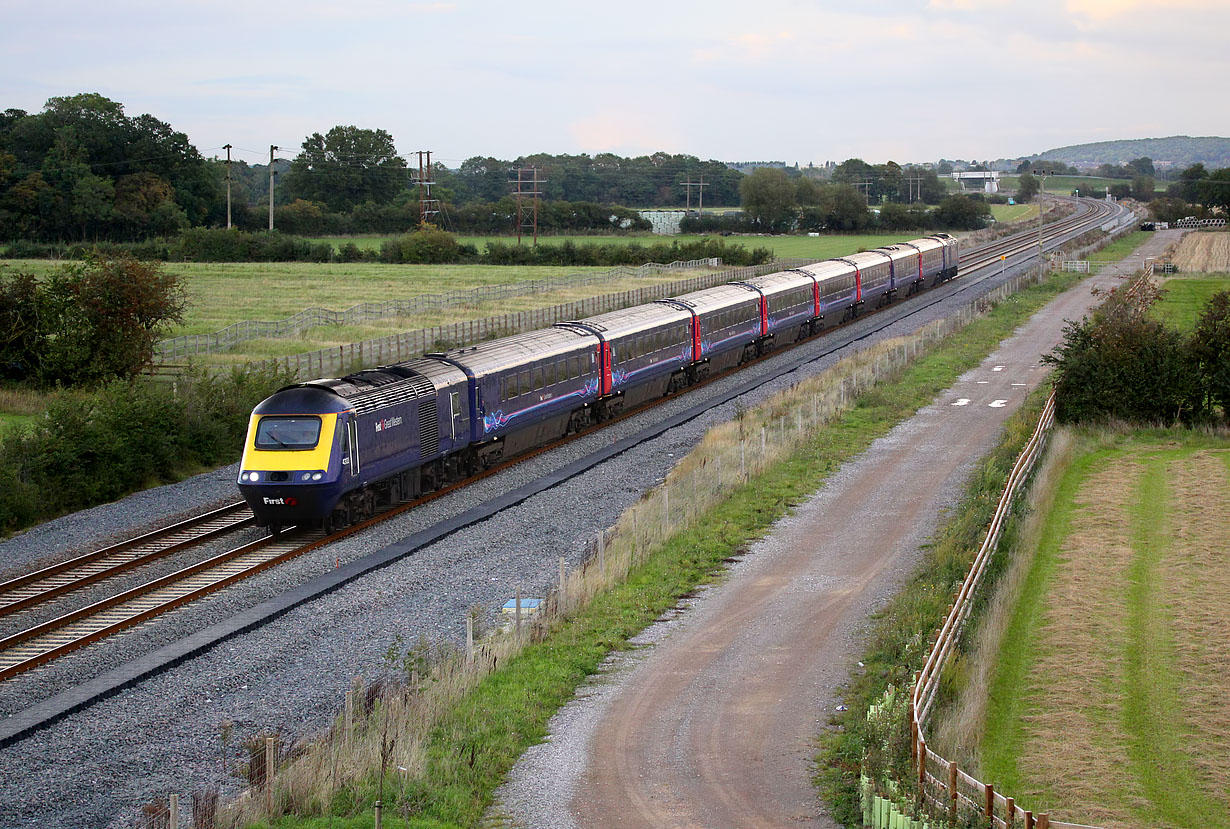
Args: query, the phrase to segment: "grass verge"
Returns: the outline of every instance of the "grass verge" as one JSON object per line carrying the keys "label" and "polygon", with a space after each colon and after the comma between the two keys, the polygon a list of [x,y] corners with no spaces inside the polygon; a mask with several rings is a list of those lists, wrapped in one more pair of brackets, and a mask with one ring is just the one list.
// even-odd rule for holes
{"label": "grass verge", "polygon": [[[384,776],[383,799],[393,827],[475,826],[489,807],[495,789],[524,750],[545,737],[547,720],[612,650],[627,647],[627,641],[701,583],[719,576],[723,561],[760,536],[794,504],[815,490],[827,475],[948,387],[961,373],[978,364],[1005,337],[1048,300],[1077,281],[1074,275],[1057,274],[1042,286],[1030,288],[1005,301],[905,369],[899,378],[862,394],[853,407],[823,429],[813,429],[800,448],[729,491],[728,496],[693,519],[693,527],[671,537],[630,572],[626,580],[593,597],[589,603],[555,625],[542,640],[499,662],[499,670],[481,679],[455,702],[445,706],[423,731],[421,749],[405,774]],[[340,829],[370,825],[369,809],[381,786],[379,748],[345,762],[347,782],[320,796],[321,774],[288,772],[287,792],[296,788],[293,779],[313,780],[298,785],[300,796],[285,795],[279,808],[297,813],[277,818],[276,827],[324,826],[322,814],[333,815],[331,825]],[[928,607],[951,596],[950,584],[965,572],[949,565],[927,599]],[[876,674],[886,681],[912,662],[886,650]],[[998,460],[975,476],[980,480],[1000,475]],[[378,709],[366,721],[381,745]],[[328,759],[305,757],[304,767],[328,768]],[[968,535],[983,525],[975,515],[963,525]],[[1012,435],[1032,430],[1027,416]],[[780,400],[765,404],[776,418]],[[918,658],[922,649],[906,642]]]}
{"label": "grass verge", "polygon": [[994,678],[987,692],[988,717],[980,752],[982,776],[1028,807],[1048,806],[1056,818],[1109,825],[1230,827],[1230,731],[1226,729],[1230,693],[1219,679],[1230,665],[1230,654],[1223,644],[1230,635],[1230,575],[1225,573],[1223,552],[1230,541],[1220,508],[1230,502],[1230,437],[1180,430],[1078,430],[1071,461],[1062,470],[1055,506],[1039,518],[1044,528],[1035,547],[1023,551],[1033,559],[1021,591],[1010,597],[1011,619],[997,648],[990,649]]}

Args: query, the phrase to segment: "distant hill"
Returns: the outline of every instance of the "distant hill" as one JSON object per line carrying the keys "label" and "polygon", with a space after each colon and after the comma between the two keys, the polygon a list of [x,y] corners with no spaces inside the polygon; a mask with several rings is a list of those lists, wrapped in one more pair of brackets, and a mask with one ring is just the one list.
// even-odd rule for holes
{"label": "distant hill", "polygon": [[1096,166],[1103,163],[1119,165],[1140,157],[1150,157],[1156,166],[1171,166],[1182,168],[1201,161],[1210,169],[1230,167],[1230,138],[1209,137],[1172,136],[1163,138],[1154,138],[1100,142],[1057,148],[1029,157],[1033,159],[1043,158],[1080,166]]}

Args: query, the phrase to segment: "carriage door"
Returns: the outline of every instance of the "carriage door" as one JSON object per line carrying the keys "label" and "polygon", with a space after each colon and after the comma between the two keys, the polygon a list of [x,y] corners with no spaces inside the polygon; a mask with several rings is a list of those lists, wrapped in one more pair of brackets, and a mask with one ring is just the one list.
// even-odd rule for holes
{"label": "carriage door", "polygon": [[347,429],[346,433],[347,443],[347,451],[350,461],[350,474],[353,476],[358,476],[360,472],[360,467],[358,437],[358,426],[357,417],[353,417],[347,420]]}
{"label": "carriage door", "polygon": [[457,438],[458,426],[458,420],[462,417],[462,413],[460,397],[460,392],[454,391],[449,395],[451,439],[455,442]]}

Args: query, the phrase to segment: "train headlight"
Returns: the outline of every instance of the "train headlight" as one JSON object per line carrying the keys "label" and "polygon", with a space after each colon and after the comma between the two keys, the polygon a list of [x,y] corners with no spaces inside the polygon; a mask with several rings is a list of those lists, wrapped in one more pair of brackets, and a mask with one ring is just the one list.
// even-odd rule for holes
{"label": "train headlight", "polygon": [[311,473],[305,472],[301,474],[301,480],[306,481],[312,478]]}
{"label": "train headlight", "polygon": [[318,472],[311,474],[311,479],[314,481],[320,481],[323,477],[323,473]]}
{"label": "train headlight", "polygon": [[252,482],[257,482],[259,479],[259,472],[250,472],[246,473],[240,477],[246,479]]}

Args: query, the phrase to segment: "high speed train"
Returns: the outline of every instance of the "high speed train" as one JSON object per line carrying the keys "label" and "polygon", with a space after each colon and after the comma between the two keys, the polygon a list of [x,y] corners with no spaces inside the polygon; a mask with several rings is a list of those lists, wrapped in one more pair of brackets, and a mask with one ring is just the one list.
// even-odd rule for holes
{"label": "high speed train", "polygon": [[337,528],[371,515],[385,505],[410,499],[615,415],[642,402],[667,395],[789,343],[820,333],[864,313],[957,276],[959,265],[959,242],[947,234],[934,235],[715,287],[630,308],[335,378],[324,378],[285,387],[257,405],[251,416],[237,485],[261,525],[276,533],[288,525]]}

